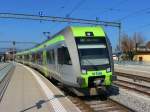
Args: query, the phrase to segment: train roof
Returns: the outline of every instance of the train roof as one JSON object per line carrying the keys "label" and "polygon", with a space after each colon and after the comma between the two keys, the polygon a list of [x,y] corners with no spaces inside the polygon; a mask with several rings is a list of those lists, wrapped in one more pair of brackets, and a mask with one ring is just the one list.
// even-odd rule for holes
{"label": "train roof", "polygon": [[85,32],[93,32],[94,36],[99,37],[105,37],[105,33],[102,27],[98,26],[70,26],[68,27],[67,27],[59,32],[53,36],[52,37],[52,38],[47,40],[40,44],[30,49],[20,52],[19,52],[15,55],[21,55],[35,52],[40,50],[41,49],[45,48],[47,46],[54,44],[58,42],[63,41],[65,40],[63,35],[61,35],[61,32],[68,28],[71,28],[71,30],[73,34],[73,36],[78,38],[79,37],[85,37]]}

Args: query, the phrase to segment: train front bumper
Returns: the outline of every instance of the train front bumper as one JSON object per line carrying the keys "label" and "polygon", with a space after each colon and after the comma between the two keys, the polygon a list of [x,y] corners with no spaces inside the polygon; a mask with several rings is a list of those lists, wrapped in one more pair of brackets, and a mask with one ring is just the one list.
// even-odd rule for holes
{"label": "train front bumper", "polygon": [[94,71],[91,71],[87,72],[87,74],[82,74],[80,78],[79,76],[77,79],[77,82],[80,86],[82,88],[87,88],[99,86],[107,86],[111,85],[112,81],[112,72],[101,71],[101,74],[96,74],[97,70],[96,72]]}

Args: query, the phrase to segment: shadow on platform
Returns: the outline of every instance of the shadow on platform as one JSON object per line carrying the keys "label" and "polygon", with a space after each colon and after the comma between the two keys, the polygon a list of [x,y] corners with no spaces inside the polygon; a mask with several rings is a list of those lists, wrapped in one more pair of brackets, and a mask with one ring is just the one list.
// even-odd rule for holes
{"label": "shadow on platform", "polygon": [[56,98],[66,97],[63,95],[54,95],[54,97],[50,99],[46,100],[40,100],[34,105],[25,109],[20,111],[20,112],[24,112],[29,110],[33,108],[37,108],[38,109],[42,108],[42,104],[46,103]]}

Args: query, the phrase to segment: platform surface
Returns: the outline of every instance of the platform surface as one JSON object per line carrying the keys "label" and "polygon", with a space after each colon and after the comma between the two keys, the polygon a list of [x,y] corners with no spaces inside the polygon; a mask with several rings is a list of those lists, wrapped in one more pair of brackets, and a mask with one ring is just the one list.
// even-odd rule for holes
{"label": "platform surface", "polygon": [[132,74],[141,76],[141,75],[145,77],[149,77],[150,79],[150,66],[148,66],[140,65],[142,66],[138,65],[121,65],[115,64],[114,68],[116,72],[120,72]]}
{"label": "platform surface", "polygon": [[19,64],[16,64],[16,67],[10,82],[0,104],[0,112],[79,112],[80,110],[68,99],[64,96],[62,92],[61,92],[49,81],[40,74],[34,70],[32,69]]}

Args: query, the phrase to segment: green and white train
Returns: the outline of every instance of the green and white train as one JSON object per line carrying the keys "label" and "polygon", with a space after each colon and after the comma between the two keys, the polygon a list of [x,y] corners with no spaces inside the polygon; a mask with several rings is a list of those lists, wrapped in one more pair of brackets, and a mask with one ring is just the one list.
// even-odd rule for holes
{"label": "green and white train", "polygon": [[71,26],[64,29],[55,35],[50,39],[31,49],[25,51],[19,52],[16,55],[16,61],[29,65],[37,69],[45,74],[45,76],[51,79],[54,79],[71,88],[73,88],[81,92],[81,93],[85,91],[88,93],[86,94],[91,94],[90,91],[91,88],[102,87],[106,87],[106,88],[111,86],[113,78],[115,77],[113,67],[112,53],[111,46],[110,42],[101,26],[90,26],[86,27],[78,26]]}

